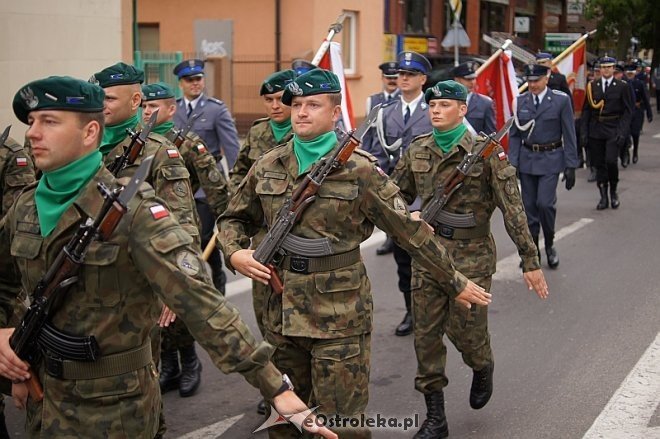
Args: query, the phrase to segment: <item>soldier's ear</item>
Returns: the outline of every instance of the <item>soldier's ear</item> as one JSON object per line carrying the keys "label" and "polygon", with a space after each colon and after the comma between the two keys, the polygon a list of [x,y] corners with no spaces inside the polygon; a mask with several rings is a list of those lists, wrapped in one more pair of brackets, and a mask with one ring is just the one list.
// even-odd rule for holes
{"label": "soldier's ear", "polygon": [[459,115],[460,117],[464,117],[467,113],[467,105],[465,102],[457,101],[459,104]]}

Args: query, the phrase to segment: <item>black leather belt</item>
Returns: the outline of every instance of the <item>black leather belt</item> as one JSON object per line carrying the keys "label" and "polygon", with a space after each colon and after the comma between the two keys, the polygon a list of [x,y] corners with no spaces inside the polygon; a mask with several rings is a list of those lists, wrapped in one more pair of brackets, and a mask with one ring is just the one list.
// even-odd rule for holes
{"label": "black leather belt", "polygon": [[535,152],[545,152],[554,150],[562,147],[563,145],[562,139],[557,141],[545,144],[528,144],[527,142],[523,142],[523,146]]}
{"label": "black leather belt", "polygon": [[620,117],[620,115],[607,115],[605,116],[598,116],[598,121],[600,122],[607,121],[611,121],[618,120]]}
{"label": "black leather belt", "polygon": [[280,268],[296,273],[305,274],[316,272],[331,271],[357,263],[361,260],[360,247],[356,248],[344,253],[320,257],[306,257],[294,255],[288,255],[283,258]]}

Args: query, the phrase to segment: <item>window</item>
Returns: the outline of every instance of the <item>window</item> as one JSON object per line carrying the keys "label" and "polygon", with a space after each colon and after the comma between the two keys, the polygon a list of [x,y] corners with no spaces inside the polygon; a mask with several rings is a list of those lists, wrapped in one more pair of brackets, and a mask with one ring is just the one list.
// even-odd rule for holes
{"label": "window", "polygon": [[431,0],[405,0],[405,11],[406,23],[405,32],[408,34],[422,34],[426,35],[430,33]]}
{"label": "window", "polygon": [[155,52],[159,51],[159,23],[152,24],[142,23],[138,23],[138,50],[145,52]]}
{"label": "window", "polygon": [[341,33],[342,57],[344,68],[344,73],[347,75],[352,75],[357,74],[357,58],[356,54],[357,50],[357,12],[353,11],[342,11],[345,16]]}

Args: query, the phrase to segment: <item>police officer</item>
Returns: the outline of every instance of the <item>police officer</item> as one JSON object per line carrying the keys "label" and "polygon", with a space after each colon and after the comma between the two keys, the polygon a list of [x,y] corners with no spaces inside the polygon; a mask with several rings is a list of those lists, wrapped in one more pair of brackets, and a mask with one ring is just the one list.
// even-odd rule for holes
{"label": "police officer", "polygon": [[653,120],[653,116],[647,89],[643,82],[635,76],[637,65],[630,64],[625,67],[626,80],[632,87],[634,99],[634,106],[630,130],[633,143],[633,150],[632,163],[638,163],[638,154],[639,140],[644,121],[644,112],[650,124]]}
{"label": "police officer", "polygon": [[[427,410],[427,417],[415,438],[426,439],[448,437],[448,431],[444,408],[443,388],[449,383],[445,374],[446,350],[443,339],[445,333],[460,352],[465,363],[473,369],[473,379],[469,400],[472,408],[479,409],[486,405],[492,393],[494,364],[487,326],[487,306],[476,306],[467,311],[454,301],[433,275],[413,259],[413,292],[415,336],[415,349],[419,365],[414,387],[424,394]],[[547,298],[548,290],[525,219],[525,214],[518,190],[515,170],[506,159],[506,155],[500,146],[489,158],[472,169],[461,188],[453,194],[444,210],[449,213],[473,220],[474,226],[468,227],[447,223],[437,225],[435,232],[452,257],[453,262],[476,283],[489,290],[496,262],[494,241],[490,232],[490,219],[496,206],[502,211],[507,231],[516,245],[523,260],[523,276],[528,286],[535,289],[540,298]],[[433,126],[433,132],[416,138],[399,161],[392,175],[392,179],[407,202],[411,203],[416,197],[421,196],[423,207],[431,199],[437,187],[475,147],[475,140],[462,121],[467,111],[468,88],[450,79],[426,90],[425,96]]]}
{"label": "police officer", "polygon": [[380,64],[378,68],[381,70],[382,91],[378,93],[368,96],[366,104],[366,115],[375,105],[387,103],[397,98],[400,94],[397,81],[398,77],[398,64],[392,61]]}
{"label": "police officer", "polygon": [[[375,224],[390,235],[418,259],[446,289],[448,295],[466,305],[465,299],[487,305],[489,295],[453,269],[447,253],[424,223],[412,220],[396,187],[378,167],[375,158],[357,149],[345,165],[332,173],[319,189],[318,196],[291,229],[291,234],[311,248],[308,254],[288,253],[277,270],[285,286],[282,295],[270,290],[265,313],[266,339],[276,346],[275,363],[290,376],[295,386],[328,417],[336,415],[359,419],[368,403],[370,343],[372,324],[372,300],[370,285],[360,253],[360,244],[371,235]],[[228,266],[247,276],[265,283],[270,279],[270,270],[256,261],[248,249],[250,236],[258,233],[264,221],[272,228],[280,208],[303,181],[313,164],[338,146],[333,127],[341,112],[341,90],[337,76],[327,70],[315,69],[299,77],[287,86],[281,101],[291,106],[294,136],[291,141],[269,151],[256,161],[232,199],[226,212],[219,220],[219,238]],[[366,429],[352,427],[338,430],[342,438],[371,437]],[[298,432],[285,425],[268,429],[270,437],[296,437]],[[317,254],[321,246],[327,250]]]}
{"label": "police officer", "polygon": [[[290,385],[268,359],[273,348],[264,343],[257,344],[235,308],[213,289],[197,248],[150,186],[144,184],[130,201],[126,213],[109,239],[91,244],[77,278],[56,310],[52,310],[51,323],[60,330],[75,336],[94,335],[100,348],[100,358],[84,363],[53,357],[48,350],[31,369],[13,353],[8,342],[14,328],[0,330],[0,373],[11,380],[22,381],[34,373],[43,384],[44,398],[41,403],[22,397],[19,404],[27,404],[27,429],[30,437],[97,437],[100,433],[112,437],[153,438],[156,433],[161,398],[150,348],[149,335],[158,315],[157,300],[162,299],[181,317],[208,351],[215,364],[225,372],[239,371],[284,413],[291,413],[306,407],[290,390]],[[30,125],[27,135],[33,146],[36,166],[44,172],[39,184],[27,187],[0,225],[0,254],[5,264],[0,264],[0,303],[12,303],[20,288],[32,292],[57,255],[85,220],[97,214],[105,200],[97,188],[98,181],[113,189],[118,181],[102,166],[102,155],[98,149],[103,129],[104,93],[98,86],[68,77],[52,77],[28,83],[14,96],[13,107],[16,118]],[[0,328],[7,325],[7,309],[0,306]],[[15,384],[16,394],[24,394],[25,384]],[[324,437],[337,438],[332,432],[322,429]]]}
{"label": "police officer", "polygon": [[571,190],[575,183],[575,169],[579,163],[571,97],[562,91],[550,89],[547,84],[549,79],[549,68],[538,64],[525,65],[525,74],[529,90],[516,98],[514,109],[515,123],[511,130],[509,140],[509,159],[512,165],[517,168],[520,177],[522,198],[527,216],[527,222],[537,249],[541,228],[545,239],[545,247],[549,268],[556,269],[559,264],[559,258],[554,245],[558,175],[563,171],[567,190]]}
{"label": "police officer", "polygon": [[467,123],[472,129],[472,134],[477,134],[483,132],[490,135],[496,131],[495,120],[495,113],[493,105],[493,100],[489,97],[478,93],[473,90],[476,82],[476,71],[478,67],[477,63],[473,62],[467,62],[455,67],[453,71],[454,80],[467,88],[468,92],[467,105],[468,111],[463,123]]}
{"label": "police officer", "polygon": [[[401,93],[400,98],[381,108],[376,125],[375,135],[364,144],[364,149],[378,158],[380,166],[386,173],[390,174],[401,156],[405,151],[413,138],[431,131],[432,127],[430,122],[422,88],[431,69],[431,63],[425,57],[415,52],[406,51],[399,53],[397,59],[399,72],[398,83]],[[397,264],[397,271],[399,279],[398,286],[404,297],[406,312],[403,319],[394,332],[398,336],[406,336],[413,332],[410,291],[411,263],[410,256],[401,248],[394,246],[394,257]]]}
{"label": "police officer", "polygon": [[600,59],[601,78],[591,81],[587,86],[585,102],[582,115],[581,143],[589,146],[593,164],[597,172],[597,183],[600,195],[600,200],[597,206],[598,210],[606,209],[611,205],[614,210],[620,206],[617,189],[619,179],[618,174],[618,157],[620,148],[624,145],[629,134],[632,115],[633,101],[629,87],[625,82],[613,79],[613,72],[616,59],[607,56]]}
{"label": "police officer", "polygon": [[572,104],[572,93],[568,85],[565,75],[557,71],[553,71],[552,66],[553,55],[545,52],[540,52],[535,55],[536,60],[536,64],[547,67],[550,71],[548,79],[547,87],[553,90],[558,90],[567,94],[571,99],[571,106]]}
{"label": "police officer", "polygon": [[[194,339],[182,321],[177,320],[163,328],[161,359],[161,373],[159,379],[161,391],[164,392],[178,388],[181,397],[192,396],[199,386],[201,379],[201,364],[195,354]],[[193,132],[189,132],[186,138],[178,148],[188,171],[193,192],[202,187],[216,217],[223,213],[229,200],[228,186],[223,173],[217,168],[215,159],[210,153],[202,139]],[[172,121],[176,106],[173,90],[166,83],[158,83],[143,86],[142,114],[143,120],[147,124],[154,111],[159,111],[153,132],[164,136],[174,142],[177,132]],[[179,352],[181,356],[182,372],[179,366]]]}
{"label": "police officer", "polygon": [[[182,129],[188,124],[190,117],[197,116],[191,130],[201,137],[218,163],[218,169],[223,170],[220,161],[224,154],[229,170],[233,167],[240,148],[236,128],[232,116],[224,103],[218,99],[204,95],[205,82],[204,69],[204,61],[197,59],[190,59],[179,63],[172,72],[179,78],[179,86],[183,92],[183,97],[177,100],[177,108],[174,117],[174,124],[178,129]],[[201,237],[202,247],[206,248],[213,235],[213,228],[216,220],[204,190],[200,189],[195,192],[195,202],[202,227],[202,233]],[[225,292],[226,276],[223,270],[221,257],[217,249],[213,249],[208,259],[213,273],[214,283],[220,291]]]}
{"label": "police officer", "polygon": [[[35,181],[35,172],[33,163],[26,150],[17,142],[9,136],[10,127],[7,127],[4,132],[0,135],[0,221],[12,206],[18,196],[24,188]],[[0,438],[9,438],[6,426],[4,414],[4,398],[0,392]],[[10,317],[13,313],[13,307],[8,306],[7,313]],[[4,305],[0,299],[0,306]]]}

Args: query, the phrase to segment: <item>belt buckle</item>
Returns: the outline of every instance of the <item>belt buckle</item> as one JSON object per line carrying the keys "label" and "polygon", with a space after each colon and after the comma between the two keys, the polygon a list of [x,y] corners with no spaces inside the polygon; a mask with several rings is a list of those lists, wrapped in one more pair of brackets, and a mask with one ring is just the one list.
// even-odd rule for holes
{"label": "belt buckle", "polygon": [[538,144],[533,144],[532,147],[532,151],[535,152],[540,152],[540,145]]}
{"label": "belt buckle", "polygon": [[452,239],[455,229],[452,227],[444,225],[441,225],[439,229],[439,235],[444,238],[448,239]]}
{"label": "belt buckle", "polygon": [[301,274],[308,274],[309,263],[309,259],[304,257],[292,256],[290,259],[290,271]]}
{"label": "belt buckle", "polygon": [[46,372],[51,376],[58,379],[62,378],[63,374],[63,360],[58,357],[54,357],[46,356],[45,358]]}

